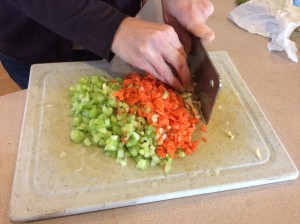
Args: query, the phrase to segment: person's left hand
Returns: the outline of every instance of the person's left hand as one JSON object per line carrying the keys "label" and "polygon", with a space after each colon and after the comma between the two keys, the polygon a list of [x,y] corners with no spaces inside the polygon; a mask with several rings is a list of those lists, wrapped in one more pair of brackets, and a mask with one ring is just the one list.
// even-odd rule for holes
{"label": "person's left hand", "polygon": [[205,41],[209,42],[213,40],[215,35],[211,28],[206,25],[206,21],[213,12],[214,8],[210,0],[162,0],[163,16],[165,23],[170,25],[174,28],[178,35],[180,40],[184,46],[185,50],[188,55],[191,49],[191,38],[190,33],[197,37],[198,37]]}

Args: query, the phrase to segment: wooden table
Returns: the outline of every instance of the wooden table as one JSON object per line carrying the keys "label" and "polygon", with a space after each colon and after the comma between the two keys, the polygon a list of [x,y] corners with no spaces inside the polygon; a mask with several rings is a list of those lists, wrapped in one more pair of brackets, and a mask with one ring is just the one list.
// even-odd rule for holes
{"label": "wooden table", "polygon": [[[300,178],[296,180],[261,186],[223,192],[190,197],[121,208],[49,220],[41,221],[35,223],[147,223],[262,223],[300,223]],[[216,31],[216,38],[214,42],[206,45],[209,51],[226,51],[229,55],[246,83],[285,146],[288,152],[298,168],[300,167],[300,140],[299,136],[300,130],[300,65],[289,60],[284,52],[276,53],[267,51],[266,46],[269,40],[263,37],[251,34],[239,28],[227,19],[229,13],[234,7],[234,1],[224,0],[213,0],[215,7],[215,14],[209,18],[208,24]],[[14,93],[0,97],[0,223],[9,223],[8,214],[10,195],[15,166],[27,90]],[[150,0],[146,9],[154,9],[160,0]],[[299,47],[299,38],[295,37]]]}

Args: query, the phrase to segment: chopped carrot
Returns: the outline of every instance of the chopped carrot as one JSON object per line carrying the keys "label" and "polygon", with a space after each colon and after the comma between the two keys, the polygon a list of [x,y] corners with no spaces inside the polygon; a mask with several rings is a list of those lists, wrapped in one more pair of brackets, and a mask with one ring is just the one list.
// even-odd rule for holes
{"label": "chopped carrot", "polygon": [[207,143],[208,141],[206,137],[204,136],[200,139],[204,142]]}
{"label": "chopped carrot", "polygon": [[[147,74],[143,77],[136,72],[127,74],[123,82],[123,88],[117,92],[112,93],[118,100],[123,101],[131,106],[135,105],[136,109],[132,110],[130,108],[129,112],[145,118],[148,124],[155,127],[157,135],[160,135],[157,142],[156,154],[161,158],[166,158],[166,154],[172,159],[176,158],[176,151],[181,150],[189,155],[195,152],[197,146],[200,142],[191,140],[192,134],[196,128],[196,126],[199,122],[199,119],[195,118],[186,108],[181,96],[177,95],[172,89],[166,86],[160,81],[150,74]],[[206,131],[206,126],[201,125],[201,131]],[[162,97],[167,90],[168,92],[168,97]],[[202,136],[201,140],[207,142],[206,138]]]}
{"label": "chopped carrot", "polygon": [[206,132],[207,130],[207,128],[205,124],[201,125],[200,129],[202,132]]}
{"label": "chopped carrot", "polygon": [[156,154],[161,158],[165,158],[166,154],[165,150],[163,149],[165,148],[159,147],[156,149]]}

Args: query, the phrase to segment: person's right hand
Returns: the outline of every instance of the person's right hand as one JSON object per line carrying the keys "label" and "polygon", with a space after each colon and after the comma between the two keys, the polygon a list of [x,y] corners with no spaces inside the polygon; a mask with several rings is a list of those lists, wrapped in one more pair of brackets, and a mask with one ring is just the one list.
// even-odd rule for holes
{"label": "person's right hand", "polygon": [[163,12],[163,16],[165,23],[171,25],[175,30],[184,46],[187,53],[190,53],[192,45],[191,38],[191,34],[202,39],[207,42],[211,42],[215,37],[213,30],[205,23],[210,15],[211,16],[214,10],[214,7],[210,0],[161,0],[162,4]]}
{"label": "person's right hand", "polygon": [[[191,75],[186,61],[187,57],[183,46],[179,40],[178,36],[173,27],[165,24],[159,24],[145,21],[130,17],[128,17],[122,21],[115,35],[112,45],[112,51],[123,60],[135,67],[139,68],[152,74],[157,78],[173,87],[177,90],[182,91],[187,87],[191,79]],[[177,74],[173,74],[172,67]]]}

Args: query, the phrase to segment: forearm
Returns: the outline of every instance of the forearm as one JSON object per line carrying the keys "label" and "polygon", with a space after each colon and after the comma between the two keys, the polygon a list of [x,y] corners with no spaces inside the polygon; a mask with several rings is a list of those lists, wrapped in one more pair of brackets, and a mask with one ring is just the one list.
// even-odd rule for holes
{"label": "forearm", "polygon": [[25,0],[6,0],[12,5],[26,15],[30,17],[54,32],[74,42],[79,44],[85,48],[105,58],[108,58],[114,35],[120,24],[126,16],[110,5],[100,0],[79,0],[75,1],[63,0],[39,0],[31,1],[31,5]]}

